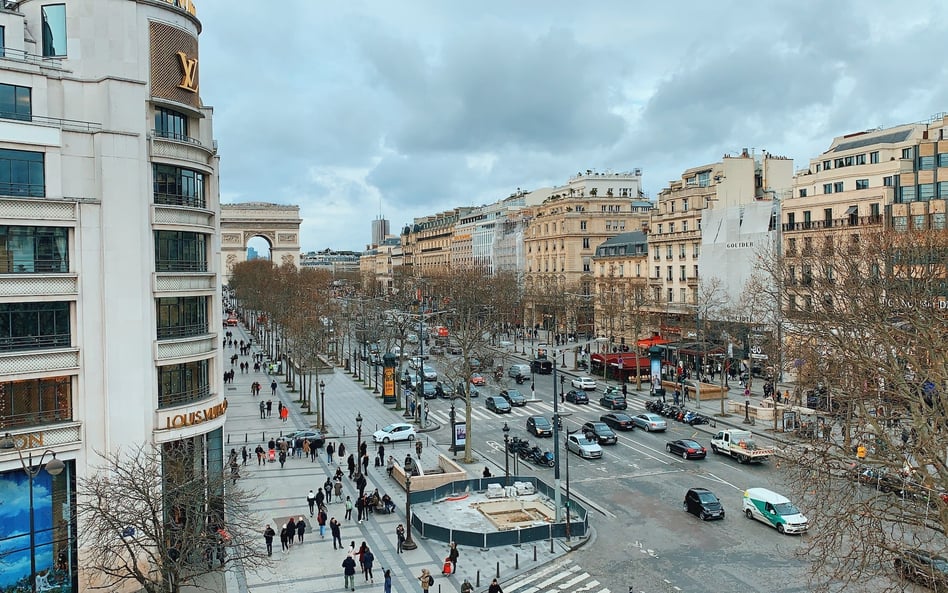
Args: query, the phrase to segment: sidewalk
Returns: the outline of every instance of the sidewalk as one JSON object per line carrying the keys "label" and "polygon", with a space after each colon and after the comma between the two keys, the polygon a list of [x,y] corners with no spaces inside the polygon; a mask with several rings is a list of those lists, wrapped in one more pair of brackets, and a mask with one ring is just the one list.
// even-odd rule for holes
{"label": "sidewalk", "polygon": [[[325,538],[319,538],[318,525],[309,516],[306,495],[310,489],[317,490],[340,464],[347,475],[345,459],[336,459],[330,466],[323,448],[315,463],[305,458],[290,457],[282,470],[278,462],[258,466],[253,450],[271,438],[315,424],[317,415],[307,415],[296,400],[300,394],[289,391],[282,375],[269,376],[263,372],[242,374],[238,370],[233,383],[224,385],[228,405],[224,448],[226,456],[234,448],[240,460],[241,447],[246,446],[250,456],[237,484],[260,492],[257,507],[261,535],[260,546],[264,548],[263,529],[268,522],[279,534],[280,526],[290,517],[304,516],[307,526],[304,544],[295,543],[286,553],[282,552],[278,536],[274,543],[273,566],[252,571],[233,566],[225,577],[227,593],[298,593],[302,591],[344,592],[342,563],[347,551],[332,549],[332,539],[327,524]],[[342,539],[346,549],[353,541],[357,549],[365,541],[375,556],[374,583],[366,583],[357,565],[356,590],[382,590],[384,569],[392,569],[393,592],[406,593],[420,590],[416,577],[425,567],[436,577],[432,593],[457,593],[465,577],[475,584],[480,570],[480,591],[484,591],[500,570],[501,583],[565,554],[569,549],[557,539],[551,552],[550,542],[537,542],[535,562],[533,545],[513,546],[483,550],[461,546],[457,575],[442,576],[441,569],[449,547],[443,542],[423,539],[412,533],[418,549],[396,554],[396,525],[405,523],[405,492],[380,468],[369,466],[367,492],[377,488],[380,494],[388,493],[397,505],[395,513],[371,515],[363,524],[344,520],[344,504],[334,498],[327,513],[342,522]],[[318,378],[326,384],[327,441],[344,443],[348,454],[357,450],[356,414],[363,417],[362,440],[368,442],[369,459],[374,459],[377,448],[370,435],[388,423],[405,421],[400,413],[383,406],[380,398],[339,368]],[[431,440],[432,432],[418,435],[423,445],[422,464],[435,464],[438,453],[448,453]],[[407,453],[414,457],[414,443],[391,443],[384,448],[386,457],[391,454],[401,463]],[[272,417],[260,419],[259,400],[273,399]],[[288,423],[281,422],[276,411],[278,400],[290,409]],[[248,340],[250,334],[243,325],[231,328],[236,340]],[[351,480],[344,479],[343,497],[359,494]],[[260,397],[252,397],[250,387],[255,380],[263,385]],[[275,378],[278,384],[276,397],[271,397],[269,385]],[[468,468],[471,475],[480,475],[482,464]],[[238,349],[225,349],[225,360]],[[252,358],[240,357],[241,362]]]}

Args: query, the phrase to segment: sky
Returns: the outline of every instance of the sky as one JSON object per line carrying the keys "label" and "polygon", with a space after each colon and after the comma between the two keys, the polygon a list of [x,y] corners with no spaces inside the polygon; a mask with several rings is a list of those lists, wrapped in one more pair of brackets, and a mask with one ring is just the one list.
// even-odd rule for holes
{"label": "sky", "polygon": [[634,2],[629,0],[565,1],[282,0],[278,2],[203,0],[196,5],[203,28],[200,38],[201,99],[214,109],[214,130],[221,156],[220,182],[222,203],[257,201],[300,205],[302,250],[363,250],[371,239],[371,220],[382,214],[395,234],[415,218],[460,206],[492,203],[517,191],[563,184],[579,171],[620,172],[642,168],[644,192],[652,199],[687,168],[714,162],[747,148],[793,158],[798,170],[827,148],[835,135],[926,120],[948,108],[948,78],[943,39],[948,3],[935,1],[813,0]]}

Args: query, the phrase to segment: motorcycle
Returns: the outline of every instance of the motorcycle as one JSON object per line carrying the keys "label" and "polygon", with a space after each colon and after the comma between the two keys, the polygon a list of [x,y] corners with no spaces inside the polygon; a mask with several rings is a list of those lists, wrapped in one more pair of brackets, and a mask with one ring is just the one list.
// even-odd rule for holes
{"label": "motorcycle", "polygon": [[699,414],[695,414],[693,418],[688,422],[692,426],[706,424],[710,424],[710,419],[707,417]]}
{"label": "motorcycle", "polygon": [[537,465],[550,467],[554,467],[554,460],[553,455],[550,451],[543,452],[538,446],[534,446],[528,450],[521,451],[519,455],[521,459],[527,460]]}
{"label": "motorcycle", "polygon": [[616,394],[621,394],[621,390],[618,386],[610,385],[604,388],[603,392],[605,396]]}
{"label": "motorcycle", "polygon": [[512,437],[509,441],[507,445],[507,452],[515,454],[522,454],[523,451],[529,450],[531,446],[528,440],[517,437]]}
{"label": "motorcycle", "polygon": [[664,406],[665,405],[663,401],[659,399],[648,401],[645,405],[646,410],[653,413],[659,413]]}
{"label": "motorcycle", "polygon": [[528,378],[524,375],[517,375],[515,379],[516,383],[520,385],[526,382]]}
{"label": "motorcycle", "polygon": [[589,365],[587,361],[585,360],[580,360],[577,364],[578,369],[584,370],[588,370]]}

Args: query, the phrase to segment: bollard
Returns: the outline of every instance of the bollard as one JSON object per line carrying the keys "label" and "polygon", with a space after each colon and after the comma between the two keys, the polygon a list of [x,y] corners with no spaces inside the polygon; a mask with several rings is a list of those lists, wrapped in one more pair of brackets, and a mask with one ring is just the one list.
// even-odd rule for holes
{"label": "bollard", "polygon": [[496,578],[500,579],[500,563],[501,562],[497,561],[496,566]]}
{"label": "bollard", "polygon": [[519,570],[519,553],[516,553],[515,556],[515,570]]}
{"label": "bollard", "polygon": [[347,427],[343,426],[343,431],[342,436],[345,437],[346,435],[346,428]]}
{"label": "bollard", "polygon": [[438,587],[438,593],[441,593],[441,585],[439,582]]}
{"label": "bollard", "polygon": [[551,554],[554,553],[554,542],[552,538],[550,540],[550,550]]}
{"label": "bollard", "polygon": [[480,571],[478,568],[476,575],[476,587],[480,587]]}
{"label": "bollard", "polygon": [[226,444],[229,445],[230,443],[230,434],[228,434]]}
{"label": "bollard", "polygon": [[537,547],[535,544],[533,547],[533,559],[535,563],[537,560]]}
{"label": "bollard", "polygon": [[266,442],[266,437],[265,432],[264,430],[261,434],[261,441]]}
{"label": "bollard", "polygon": [[249,436],[246,432],[245,435],[245,444],[249,442]]}

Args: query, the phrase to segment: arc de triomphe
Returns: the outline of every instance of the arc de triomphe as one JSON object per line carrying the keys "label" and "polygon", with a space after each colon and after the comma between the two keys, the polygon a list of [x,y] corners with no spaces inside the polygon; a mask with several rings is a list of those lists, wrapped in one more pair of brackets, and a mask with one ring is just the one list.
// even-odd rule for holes
{"label": "arc de triomphe", "polygon": [[223,282],[229,284],[232,268],[238,263],[246,261],[248,241],[255,237],[261,237],[269,243],[271,259],[275,265],[290,263],[298,268],[300,251],[299,231],[302,220],[299,214],[299,206],[257,202],[248,202],[233,204],[221,204],[221,250]]}

